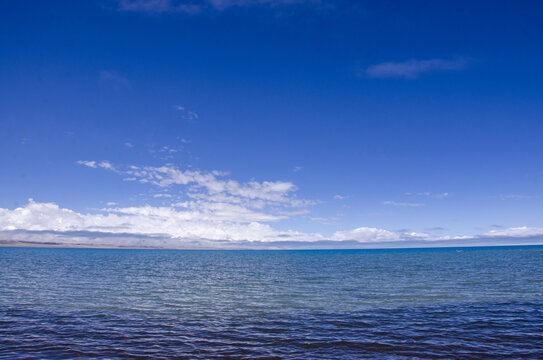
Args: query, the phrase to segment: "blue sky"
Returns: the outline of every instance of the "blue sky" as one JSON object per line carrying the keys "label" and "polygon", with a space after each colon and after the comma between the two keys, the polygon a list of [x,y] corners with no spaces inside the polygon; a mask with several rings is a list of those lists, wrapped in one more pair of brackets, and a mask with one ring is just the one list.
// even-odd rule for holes
{"label": "blue sky", "polygon": [[369,241],[498,236],[538,236],[543,234],[543,167],[543,119],[543,6],[540,2],[484,1],[473,2],[445,1],[212,0],[196,1],[138,0],[104,1],[33,1],[3,2],[0,14],[0,164],[0,228],[4,233],[42,231],[61,232],[74,231],[171,237],[171,241],[202,240],[261,241],[322,239]]}

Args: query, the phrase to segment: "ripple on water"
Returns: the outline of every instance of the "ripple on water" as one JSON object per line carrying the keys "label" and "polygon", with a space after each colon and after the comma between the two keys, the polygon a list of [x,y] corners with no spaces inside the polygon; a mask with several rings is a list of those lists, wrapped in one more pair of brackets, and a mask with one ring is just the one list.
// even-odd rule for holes
{"label": "ripple on water", "polygon": [[191,358],[279,358],[284,359],[307,358],[339,359],[350,358],[531,358],[543,358],[543,303],[482,303],[381,310],[361,313],[275,314],[256,318],[238,317],[215,318],[211,321],[197,321],[189,317],[172,317],[148,316],[140,312],[121,311],[116,313],[54,313],[15,308],[0,310],[2,344],[0,350],[1,357],[56,358],[70,357],[151,358],[165,358],[180,356]]}
{"label": "ripple on water", "polygon": [[393,358],[462,358],[543,358],[543,284],[541,275],[543,251],[531,248],[464,249],[460,254],[453,249],[374,251],[301,251],[285,252],[88,250],[76,249],[0,249],[0,358],[186,358],[193,359],[226,358],[306,359]]}

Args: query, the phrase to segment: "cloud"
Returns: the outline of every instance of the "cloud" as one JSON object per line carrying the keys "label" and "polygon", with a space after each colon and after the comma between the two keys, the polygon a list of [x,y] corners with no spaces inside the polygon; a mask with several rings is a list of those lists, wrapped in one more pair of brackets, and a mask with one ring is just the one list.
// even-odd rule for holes
{"label": "cloud", "polygon": [[[234,180],[225,172],[182,169],[170,164],[158,166],[115,165],[107,161],[82,160],[77,163],[92,169],[103,169],[160,190],[146,200],[152,203],[135,206],[121,206],[114,202],[108,202],[106,208],[82,212],[63,207],[53,202],[40,203],[30,199],[26,205],[12,209],[0,208],[0,242],[6,244],[16,242],[65,244],[87,246],[94,245],[181,248],[257,248],[262,249],[400,247],[427,246],[454,246],[480,244],[496,244],[543,243],[543,228],[522,227],[496,229],[482,235],[448,236],[433,237],[427,234],[400,230],[396,231],[364,226],[349,230],[339,230],[328,236],[324,234],[278,229],[277,222],[297,216],[303,216],[312,220],[328,223],[336,218],[325,218],[309,217],[307,207],[318,202],[296,198],[297,187],[289,181],[255,181],[241,182]],[[403,206],[423,206],[419,204],[388,201],[386,205]],[[437,227],[429,230],[442,231]]]}
{"label": "cloud", "polygon": [[[240,222],[270,222],[307,213],[303,208],[316,204],[316,201],[296,197],[297,188],[293,183],[285,181],[257,181],[239,182],[228,177],[226,173],[219,171],[204,171],[188,169],[183,170],[171,164],[167,164],[159,167],[130,165],[124,166],[115,166],[109,162],[79,161],[82,165],[91,164],[93,168],[101,168],[112,171],[124,177],[124,180],[135,181],[159,188],[161,192],[156,194],[153,198],[174,198],[185,197],[187,201],[171,203],[171,207],[184,210],[185,215],[191,212],[200,216],[191,218],[193,220]],[[116,209],[116,213],[126,211]]]}
{"label": "cloud", "polygon": [[125,142],[124,145],[129,148],[131,148],[135,146],[133,144],[129,142]]}
{"label": "cloud", "polygon": [[131,82],[125,77],[119,74],[118,72],[109,70],[102,70],[99,75],[100,82],[105,83],[111,84],[113,87],[118,89],[121,88],[131,88]]}
{"label": "cloud", "polygon": [[164,146],[158,151],[160,152],[171,153],[169,154],[174,153],[180,152],[179,151],[179,149],[175,149],[168,146]]}
{"label": "cloud", "polygon": [[116,170],[113,165],[109,162],[107,161],[103,161],[99,163],[98,162],[97,166],[103,168],[107,170],[113,171],[117,171]]}
{"label": "cloud", "polygon": [[200,12],[203,6],[199,3],[179,2],[171,0],[119,0],[119,9],[125,11],[147,12],[152,13],[181,12],[191,14]]}
{"label": "cloud", "polygon": [[90,161],[80,160],[75,162],[77,163],[77,164],[86,166],[92,168],[101,168],[112,171],[116,172],[117,171],[113,165],[108,161],[103,161],[99,162],[95,161]]}
{"label": "cloud", "polygon": [[449,196],[449,193],[447,192],[438,193],[424,192],[406,192],[405,195],[410,196],[417,196],[426,197],[430,198],[443,199]]}
{"label": "cloud", "polygon": [[330,238],[319,234],[305,233],[291,230],[279,231],[264,222],[278,221],[280,217],[256,211],[232,204],[191,201],[160,207],[149,206],[107,208],[95,213],[81,213],[61,207],[54,203],[39,203],[30,199],[26,205],[12,210],[0,208],[0,244],[28,244],[172,248],[205,248],[298,249],[329,248],[384,248],[454,246],[543,244],[543,228],[531,227],[520,227],[491,231],[483,235],[459,236],[454,237],[444,236],[433,238],[424,233],[393,231],[370,227],[361,227],[351,230],[336,231]]}
{"label": "cloud", "polygon": [[500,195],[500,199],[503,200],[514,200],[529,199],[533,198],[532,196],[517,194],[507,194],[505,195]]}
{"label": "cloud", "polygon": [[435,199],[436,198],[441,199],[445,198],[449,196],[449,193],[445,192],[442,193],[436,194],[434,194]]}
{"label": "cloud", "polygon": [[190,121],[197,120],[199,119],[199,116],[197,112],[186,110],[187,109],[183,106],[179,105],[174,105],[174,108],[182,113],[181,117],[182,119]]}
{"label": "cloud", "polygon": [[181,249],[242,249],[265,250],[322,249],[368,249],[401,248],[448,247],[489,246],[532,245],[541,245],[543,241],[542,236],[526,237],[483,237],[479,236],[454,239],[443,239],[431,240],[415,238],[411,239],[376,242],[361,242],[354,240],[331,240],[327,239],[309,240],[300,240],[286,233],[279,236],[280,240],[264,241],[255,241],[211,240],[190,238],[182,239],[167,237],[157,234],[149,235],[139,234],[78,231],[69,231],[63,232],[47,230],[39,231],[17,230],[0,231],[0,244],[15,246],[63,246],[86,247],[168,248]]}
{"label": "cloud", "polygon": [[446,230],[445,228],[440,226],[435,226],[437,227],[431,227],[423,229],[426,231],[433,232],[442,232]]}
{"label": "cloud", "polygon": [[401,202],[391,201],[385,201],[381,204],[386,205],[388,205],[400,207],[421,207],[425,204],[417,203]]}
{"label": "cloud", "polygon": [[83,165],[88,167],[95,168],[97,167],[96,162],[97,161],[88,161],[80,160],[75,162],[78,164]]}
{"label": "cloud", "polygon": [[368,227],[362,227],[352,230],[335,232],[330,239],[337,241],[354,240],[360,242],[379,242],[398,241],[428,239],[428,235],[416,233],[403,233]]}
{"label": "cloud", "polygon": [[265,181],[261,182],[253,181],[242,183],[231,179],[225,178],[225,173],[218,171],[204,172],[197,170],[182,170],[172,165],[166,165],[158,167],[146,166],[141,167],[133,165],[122,171],[122,173],[142,183],[148,183],[163,188],[177,185],[190,186],[189,193],[198,193],[204,189],[208,195],[217,195],[221,194],[229,197],[229,201],[244,200],[259,200],[278,203],[287,203],[291,205],[297,205],[301,206],[311,204],[291,196],[297,189],[293,183],[282,181]]}
{"label": "cloud", "polygon": [[292,171],[294,172],[298,172],[302,170],[302,167],[300,166],[295,166]]}
{"label": "cloud", "polygon": [[333,196],[334,199],[339,200],[343,200],[347,197],[346,196],[338,194],[337,194]]}
{"label": "cloud", "polygon": [[515,227],[499,230],[492,230],[487,233],[486,236],[494,237],[498,236],[511,237],[526,237],[539,236],[543,236],[543,227],[529,227],[523,226],[525,227]]}
{"label": "cloud", "polygon": [[320,3],[320,0],[198,0],[194,1],[182,0],[119,0],[119,9],[125,11],[130,11],[154,13],[179,13],[196,14],[206,10],[222,11],[231,8],[238,7],[266,6],[271,7],[284,6],[307,3]]}
{"label": "cloud", "polygon": [[[317,241],[326,239],[321,235],[304,233],[290,230],[280,231],[273,229],[267,222],[274,222],[286,217],[251,210],[240,205],[216,202],[198,201],[189,201],[175,204],[171,206],[155,207],[149,205],[134,207],[106,208],[97,213],[85,214],[61,207],[54,203],[39,203],[30,199],[26,205],[12,210],[0,208],[0,231],[30,231],[79,232],[117,234],[140,236],[151,236],[181,242],[191,239],[210,241],[257,241],[261,242],[278,241]],[[374,228],[362,227],[353,230],[336,232],[329,240],[337,241],[354,240],[360,242],[400,241],[425,238],[424,234],[393,232]]]}
{"label": "cloud", "polygon": [[370,66],[365,71],[366,75],[373,78],[391,78],[395,77],[407,79],[414,79],[424,73],[443,71],[458,71],[467,67],[468,61],[465,57],[452,60],[438,59],[418,60],[414,59],[403,62],[386,62]]}
{"label": "cloud", "polygon": [[287,218],[308,214],[305,208],[317,202],[296,197],[297,186],[287,181],[257,181],[239,182],[228,177],[226,173],[219,171],[184,170],[170,164],[158,167],[129,165],[116,166],[107,161],[94,161],[84,160],[77,163],[95,169],[102,168],[162,190],[154,196],[164,201],[172,199],[170,204],[158,206],[146,205],[126,207],[115,206],[111,202],[106,208],[84,213],[61,207],[55,203],[39,203],[30,199],[26,205],[13,209],[0,209],[0,231],[53,232],[62,238],[61,233],[80,232],[103,239],[105,234],[115,234],[123,239],[125,245],[130,237],[140,245],[142,237],[151,237],[153,246],[181,246],[191,241],[203,243],[227,241],[232,242],[305,242],[329,240],[334,241],[354,240],[358,242],[397,241],[415,236],[371,228],[359,228],[354,230],[337,232],[328,240],[322,234],[301,232],[293,230],[277,230],[270,225]]}
{"label": "cloud", "polygon": [[147,205],[138,207],[112,208],[103,209],[99,212],[85,214],[61,207],[54,203],[38,203],[30,199],[26,205],[12,210],[0,208],[0,231],[13,231],[17,230],[34,231],[50,231],[63,232],[78,231],[154,236],[159,236],[167,239],[188,240],[186,239],[242,241],[278,241],[284,239],[301,241],[321,239],[319,235],[306,234],[293,231],[279,231],[272,229],[270,225],[263,223],[276,221],[284,217],[251,210],[235,204],[191,201],[166,207],[155,207]]}

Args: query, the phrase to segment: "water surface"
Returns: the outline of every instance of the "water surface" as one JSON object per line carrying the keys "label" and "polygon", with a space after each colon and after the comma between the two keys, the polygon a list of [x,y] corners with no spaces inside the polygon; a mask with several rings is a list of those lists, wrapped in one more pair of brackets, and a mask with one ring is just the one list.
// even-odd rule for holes
{"label": "water surface", "polygon": [[133,357],[146,358],[330,358],[543,358],[543,247],[516,247],[447,249],[301,251],[197,251],[0,248],[0,357],[13,358]]}

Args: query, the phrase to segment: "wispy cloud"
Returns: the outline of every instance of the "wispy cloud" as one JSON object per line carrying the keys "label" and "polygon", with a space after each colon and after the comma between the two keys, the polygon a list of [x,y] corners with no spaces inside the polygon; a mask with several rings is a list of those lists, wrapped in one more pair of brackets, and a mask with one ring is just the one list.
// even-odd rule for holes
{"label": "wispy cloud", "polygon": [[433,232],[441,232],[446,230],[446,229],[440,226],[436,226],[436,227],[425,228],[424,230],[426,231]]}
{"label": "wispy cloud", "polygon": [[401,202],[391,201],[385,201],[381,204],[386,205],[401,207],[421,207],[425,204],[417,203]]}
{"label": "wispy cloud", "polygon": [[332,197],[336,200],[343,200],[347,197],[346,196],[338,194],[337,194]]}
{"label": "wispy cloud", "polygon": [[199,115],[195,111],[191,111],[187,110],[184,106],[178,105],[174,105],[174,108],[179,111],[181,112],[181,117],[182,119],[190,121],[197,120],[199,119]]}
{"label": "wispy cloud", "polygon": [[361,242],[377,242],[396,241],[420,239],[427,239],[429,238],[427,234],[417,233],[414,232],[410,233],[403,233],[390,231],[382,229],[367,227],[361,227],[353,230],[341,231],[335,232],[330,239],[338,241],[353,240]]}
{"label": "wispy cloud", "polygon": [[426,197],[430,198],[443,199],[449,196],[449,193],[447,192],[434,193],[430,192],[406,192],[405,195],[408,196],[413,196]]}
{"label": "wispy cloud", "polygon": [[192,14],[200,12],[202,9],[202,4],[198,2],[194,3],[181,1],[165,0],[119,0],[119,9],[125,11],[131,11],[155,13],[176,12],[182,12]]}
{"label": "wispy cloud", "polygon": [[522,227],[514,227],[505,229],[497,230],[492,230],[487,233],[486,236],[497,236],[518,237],[541,236],[543,236],[543,227],[530,227],[524,226]]}
{"label": "wispy cloud", "polygon": [[77,163],[77,164],[86,166],[92,168],[101,168],[112,171],[117,171],[113,165],[108,161],[103,161],[99,162],[95,161],[90,161],[80,160],[75,162]]}
{"label": "wispy cloud", "polygon": [[104,70],[100,72],[99,76],[100,82],[109,84],[115,88],[119,89],[120,88],[131,88],[131,83],[128,79],[117,72],[115,71],[108,70]]}
{"label": "wispy cloud", "polygon": [[174,154],[180,151],[179,149],[173,148],[169,146],[163,146],[163,147],[158,150],[158,151],[163,153]]}
{"label": "wispy cloud", "polygon": [[195,14],[200,13],[206,10],[211,10],[220,11],[231,8],[236,7],[264,6],[273,7],[284,6],[307,3],[320,3],[320,0],[198,0],[194,1],[180,0],[119,0],[119,9],[125,11],[133,11],[153,13],[170,13],[175,12],[191,14]]}
{"label": "wispy cloud", "polygon": [[171,165],[166,165],[158,167],[130,165],[121,172],[125,175],[133,177],[138,181],[142,183],[149,183],[164,188],[174,185],[188,185],[192,186],[189,190],[205,189],[209,195],[215,195],[221,194],[246,199],[269,201],[281,203],[292,203],[295,199],[290,195],[298,189],[293,183],[281,181],[266,181],[260,182],[252,181],[245,183],[241,183],[231,179],[225,178],[226,173],[216,170],[208,172],[204,172],[199,170],[183,170]]}
{"label": "wispy cloud", "polygon": [[506,194],[504,195],[500,195],[500,199],[503,200],[514,200],[529,199],[533,198],[532,196],[517,194]]}
{"label": "wispy cloud", "polygon": [[364,71],[365,75],[375,78],[392,78],[394,77],[408,79],[414,79],[424,73],[443,71],[458,71],[466,68],[469,62],[467,58],[458,58],[453,60],[439,59],[418,60],[414,59],[402,62],[386,62],[370,66]]}
{"label": "wispy cloud", "polygon": [[[160,188],[162,192],[153,197],[158,198],[173,198],[172,194],[181,195],[189,200],[182,202],[175,202],[170,205],[179,208],[186,208],[201,214],[221,214],[221,220],[235,221],[273,221],[307,213],[300,209],[316,204],[317,201],[297,198],[296,193],[297,188],[293,183],[284,181],[251,181],[243,183],[229,178],[226,173],[219,171],[204,171],[188,169],[184,170],[170,164],[158,167],[129,165],[123,166],[117,166],[104,162],[81,161],[77,163],[93,168],[103,168],[107,170],[112,170],[124,177],[126,181],[134,181]],[[226,216],[226,212],[233,212],[231,217]],[[205,220],[211,220],[210,216],[206,216]]]}
{"label": "wispy cloud", "polygon": [[83,165],[88,167],[95,168],[97,167],[97,162],[95,161],[88,161],[80,160],[75,162],[78,164]]}

